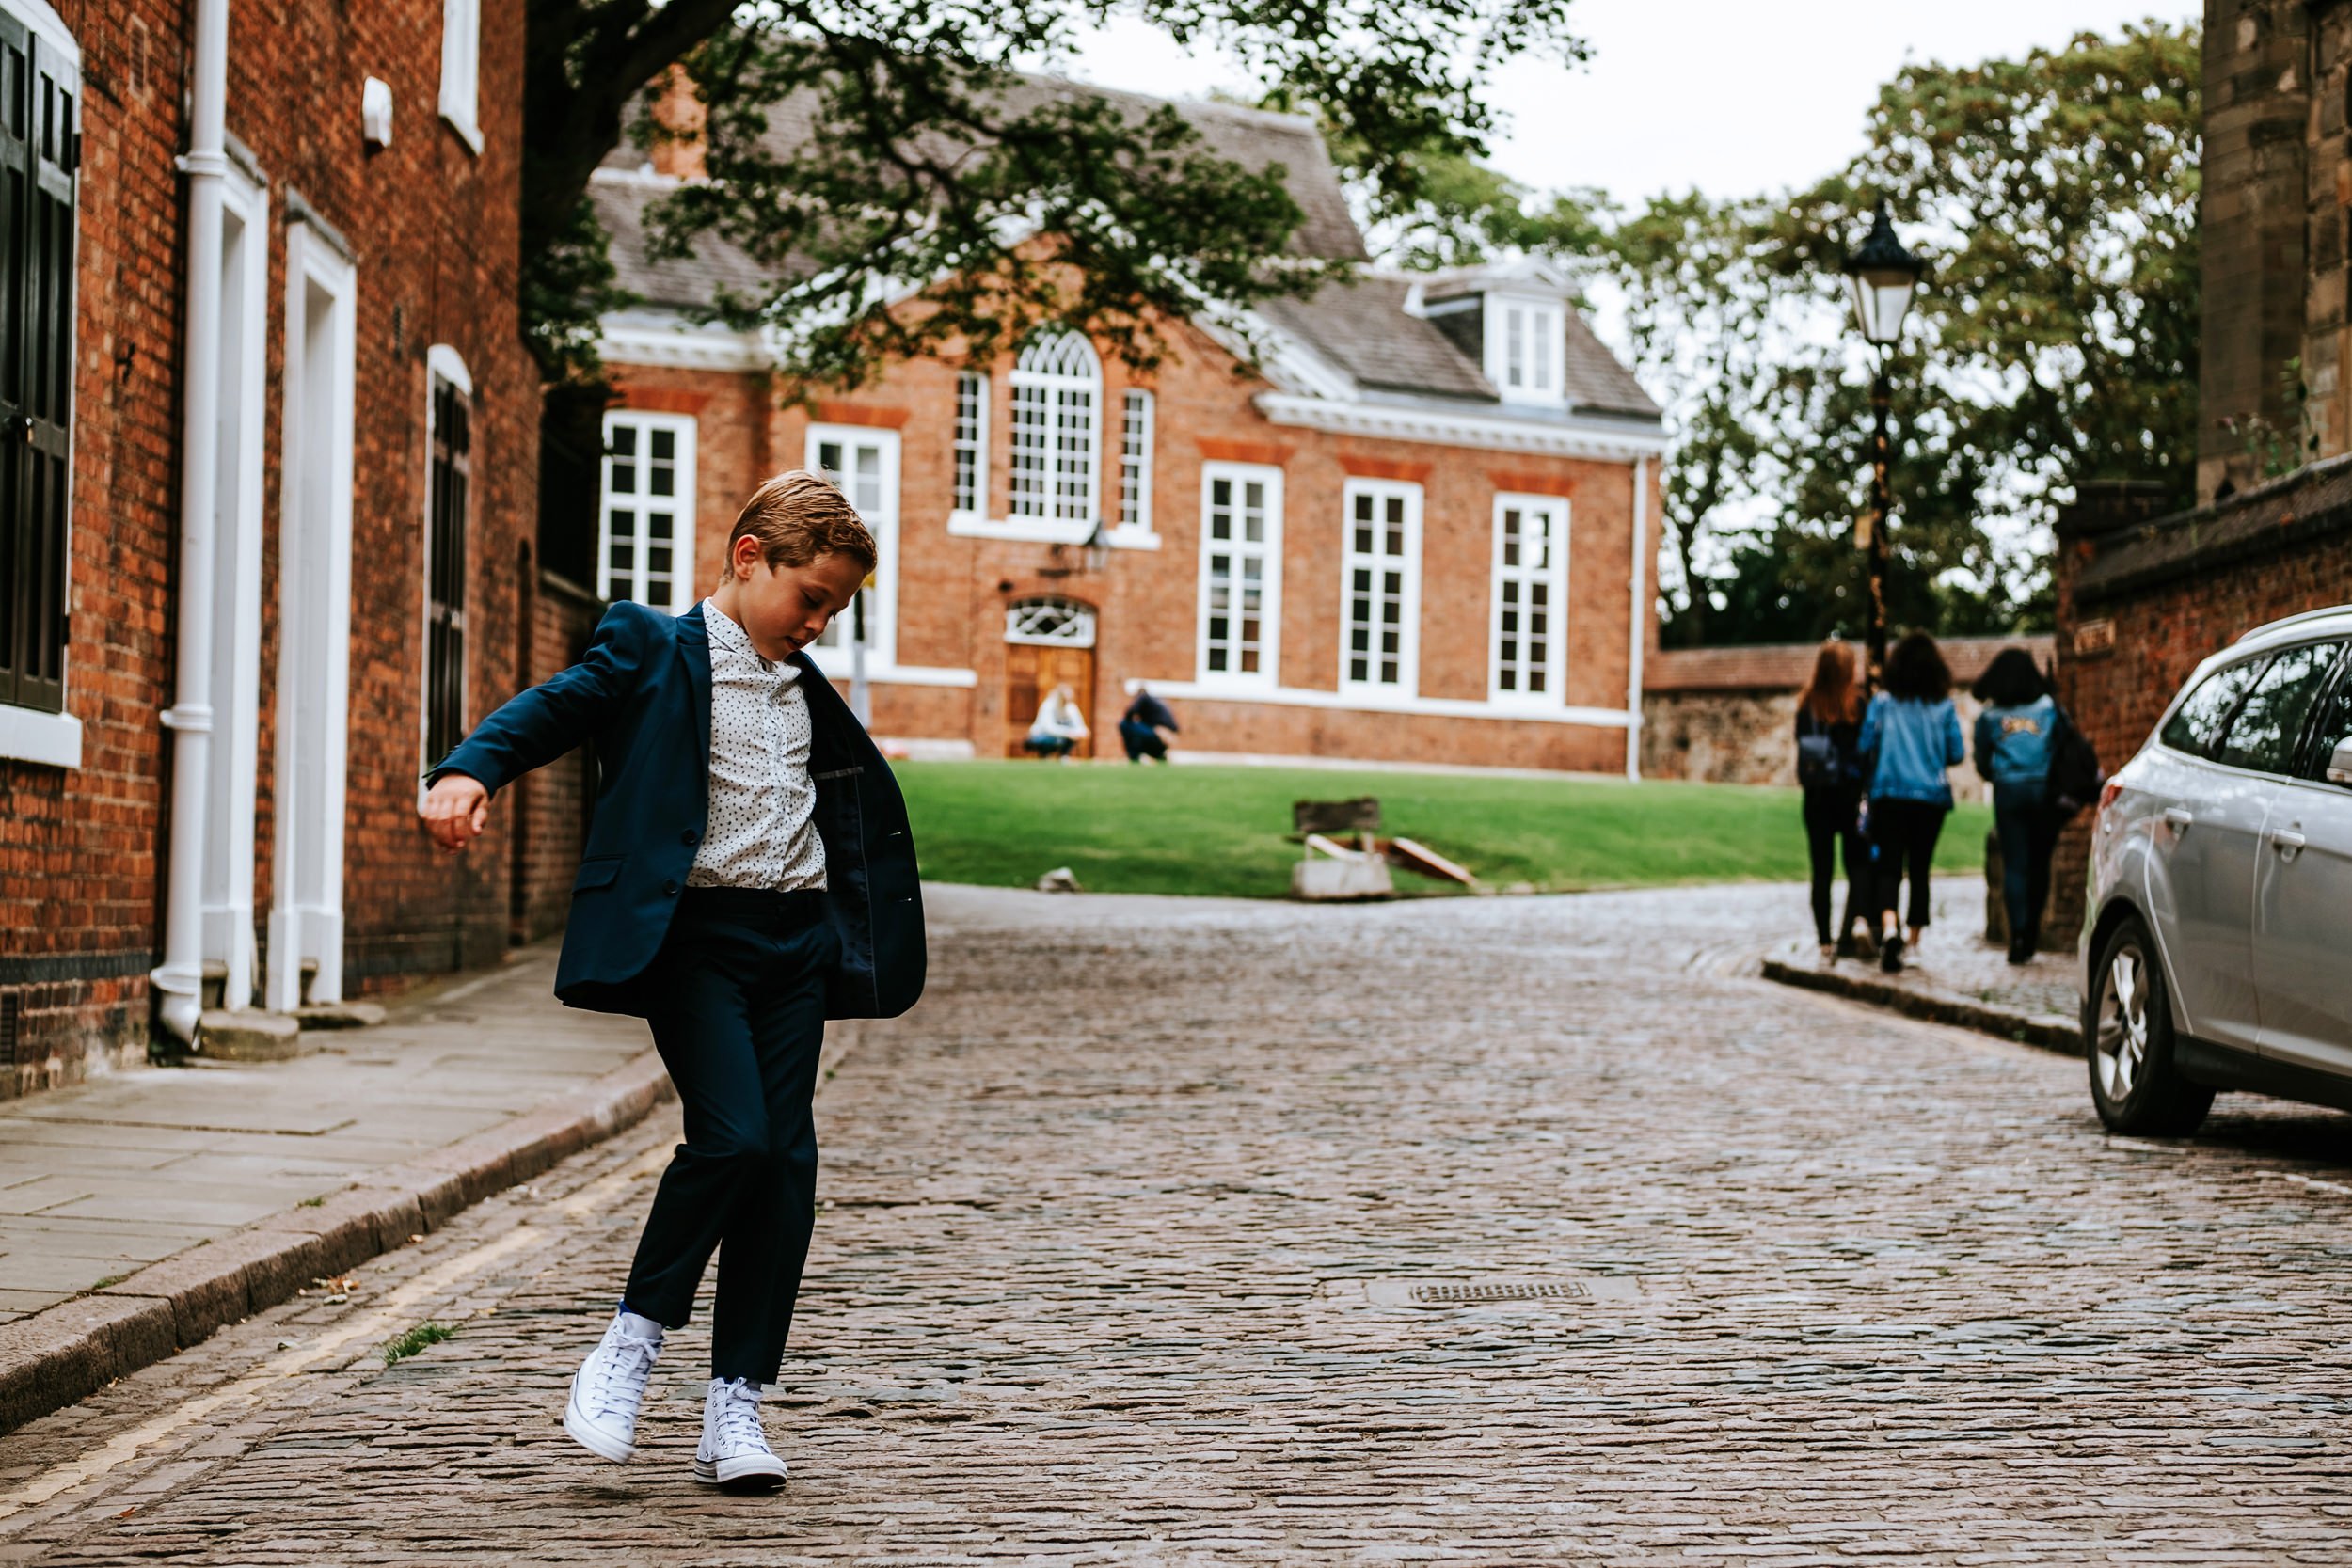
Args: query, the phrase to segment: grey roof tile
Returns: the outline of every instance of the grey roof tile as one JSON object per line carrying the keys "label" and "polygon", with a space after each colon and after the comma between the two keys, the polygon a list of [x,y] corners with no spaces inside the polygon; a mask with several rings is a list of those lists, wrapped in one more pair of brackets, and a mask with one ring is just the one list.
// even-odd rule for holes
{"label": "grey roof tile", "polygon": [[1498,394],[1477,366],[1432,324],[1403,309],[1411,284],[1406,279],[1376,275],[1327,283],[1309,298],[1271,300],[1260,309],[1276,325],[1307,341],[1367,387],[1494,402]]}

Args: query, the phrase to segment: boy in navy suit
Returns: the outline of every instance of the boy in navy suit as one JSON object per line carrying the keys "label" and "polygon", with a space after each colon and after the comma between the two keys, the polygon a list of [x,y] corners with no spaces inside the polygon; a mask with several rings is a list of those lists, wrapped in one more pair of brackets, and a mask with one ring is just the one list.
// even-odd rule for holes
{"label": "boy in navy suit", "polygon": [[728,1490],[772,1490],[787,1474],[763,1434],[757,1402],[778,1371],[813,1225],[817,1149],[810,1108],[825,1019],[897,1015],[920,994],[924,965],[921,906],[902,800],[881,755],[804,651],[856,593],[877,560],[873,537],[848,500],[820,476],[795,470],[763,483],[734,524],[718,589],[682,617],[623,602],[607,611],[582,662],[507,702],[432,769],[421,816],[441,848],[458,851],[483,831],[492,794],[509,781],[593,738],[604,781],[576,884],[555,990],[568,1005],[645,1016],[681,1101],[685,1135],[660,1184],[618,1310],[572,1383],[563,1423],[574,1439],[609,1461],[630,1459],[644,1390],[666,1329],[683,1325],[715,1251],[711,1374],[694,1477]]}

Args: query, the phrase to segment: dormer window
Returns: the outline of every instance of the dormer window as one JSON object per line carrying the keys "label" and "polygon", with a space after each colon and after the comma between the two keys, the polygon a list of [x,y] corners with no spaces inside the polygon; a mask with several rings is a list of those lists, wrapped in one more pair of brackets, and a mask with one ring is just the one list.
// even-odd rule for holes
{"label": "dormer window", "polygon": [[1488,376],[1505,401],[1553,404],[1565,401],[1561,369],[1565,352],[1563,309],[1557,303],[1502,297],[1488,300],[1486,315],[1488,341],[1486,356]]}

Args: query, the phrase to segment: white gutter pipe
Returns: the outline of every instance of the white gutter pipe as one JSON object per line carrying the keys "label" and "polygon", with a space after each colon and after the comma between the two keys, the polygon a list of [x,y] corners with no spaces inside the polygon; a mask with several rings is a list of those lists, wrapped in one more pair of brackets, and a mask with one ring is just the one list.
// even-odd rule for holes
{"label": "white gutter pipe", "polygon": [[1648,458],[1637,458],[1633,471],[1630,641],[1629,647],[1626,773],[1629,781],[1641,780],[1640,752],[1643,721],[1644,663],[1650,618],[1654,613],[1647,586],[1649,563],[1647,524]]}
{"label": "white gutter pipe", "polygon": [[202,888],[211,735],[218,467],[217,415],[221,350],[220,303],[224,189],[230,166],[224,141],[229,0],[196,0],[189,145],[177,166],[188,176],[188,246],[183,399],[182,491],[175,700],[160,718],[172,734],[172,785],[163,962],[150,976],[160,995],[162,1022],[179,1040],[194,1042],[202,1011]]}

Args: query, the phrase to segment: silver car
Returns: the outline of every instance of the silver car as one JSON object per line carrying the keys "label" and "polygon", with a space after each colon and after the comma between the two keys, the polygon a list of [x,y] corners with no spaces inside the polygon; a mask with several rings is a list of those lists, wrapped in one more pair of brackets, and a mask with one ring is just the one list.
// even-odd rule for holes
{"label": "silver car", "polygon": [[2117,1132],[2185,1134],[2202,1122],[2217,1090],[2240,1088],[2352,1110],[2352,605],[2274,622],[2203,662],[2174,699],[2147,746],[2106,783],[2096,815],[2090,863],[2090,912],[2082,940],[2083,1019],[2092,1097],[2103,1122]]}

